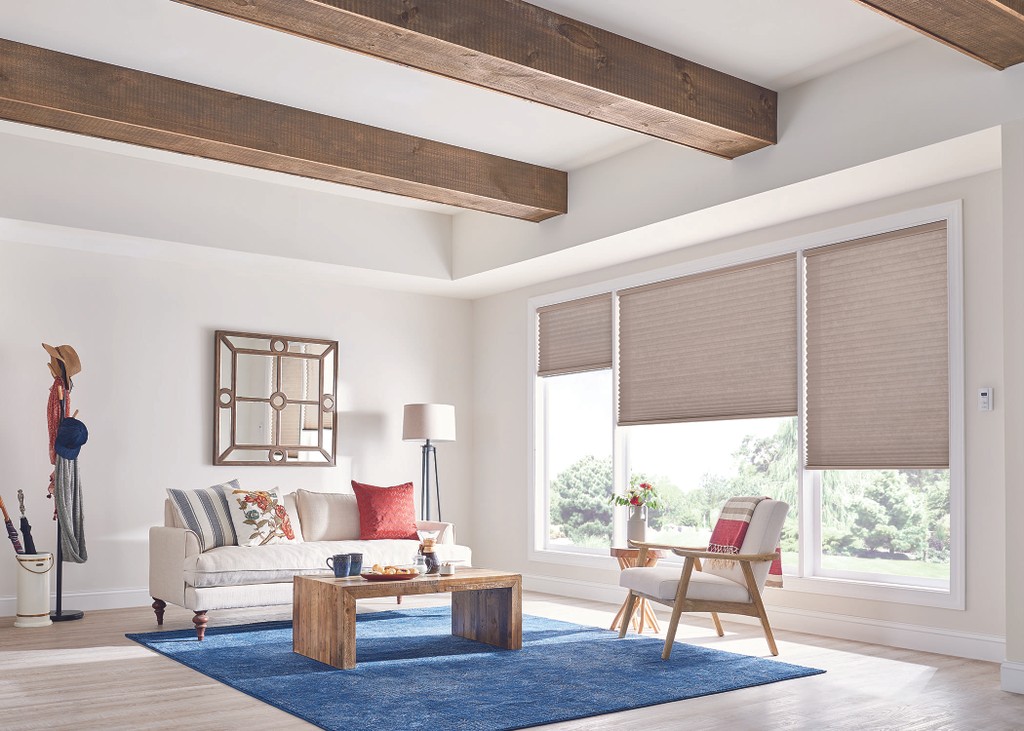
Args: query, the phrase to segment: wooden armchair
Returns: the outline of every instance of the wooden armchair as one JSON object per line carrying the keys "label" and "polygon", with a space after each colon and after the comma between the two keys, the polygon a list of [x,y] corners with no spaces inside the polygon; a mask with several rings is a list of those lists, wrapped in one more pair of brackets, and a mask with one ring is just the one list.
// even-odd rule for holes
{"label": "wooden armchair", "polygon": [[761,596],[789,508],[784,502],[767,499],[757,503],[738,554],[711,553],[704,548],[685,548],[661,544],[631,542],[641,550],[636,564],[642,567],[650,549],[667,549],[684,558],[682,571],[674,567],[662,566],[624,569],[620,575],[620,585],[630,591],[620,627],[619,637],[624,637],[639,597],[674,607],[661,659],[669,660],[681,612],[710,612],[718,635],[724,635],[718,613],[730,613],[759,617],[772,655],[779,655]]}

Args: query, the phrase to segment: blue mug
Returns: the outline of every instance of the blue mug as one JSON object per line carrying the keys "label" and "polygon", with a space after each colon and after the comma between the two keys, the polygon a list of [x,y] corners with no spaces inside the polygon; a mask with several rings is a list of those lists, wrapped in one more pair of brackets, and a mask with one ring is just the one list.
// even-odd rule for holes
{"label": "blue mug", "polygon": [[336,578],[343,578],[348,576],[350,572],[352,555],[350,554],[338,554],[326,559],[327,566],[332,569]]}
{"label": "blue mug", "polygon": [[349,576],[358,576],[361,574],[363,557],[363,553],[350,553],[350,563]]}

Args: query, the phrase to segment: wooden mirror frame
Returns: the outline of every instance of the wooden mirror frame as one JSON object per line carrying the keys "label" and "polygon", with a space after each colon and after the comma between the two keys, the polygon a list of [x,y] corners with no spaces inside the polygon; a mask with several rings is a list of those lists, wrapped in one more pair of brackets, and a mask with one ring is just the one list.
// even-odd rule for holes
{"label": "wooden mirror frame", "polygon": [[[335,466],[337,450],[337,417],[338,341],[287,336],[218,330],[215,334],[214,414],[213,423],[213,461],[214,465],[285,466]],[[247,355],[274,359],[273,382],[269,396],[238,396],[238,355]],[[282,366],[285,361],[315,359],[319,362],[319,379],[318,398],[289,399],[282,383]],[[311,445],[282,443],[282,414],[289,403],[317,407],[317,444]],[[273,438],[262,444],[238,443],[238,403],[266,404],[271,411]],[[322,353],[308,354],[291,350],[295,346],[317,345],[323,348]],[[266,455],[264,459],[228,459],[234,452],[258,454],[262,451]],[[267,341],[267,349],[252,347],[234,341],[254,339]],[[298,459],[298,454],[306,452],[319,454],[321,461]],[[230,353],[230,370],[226,372],[229,382],[224,381],[224,353]],[[228,416],[227,438],[222,440],[222,417]],[[325,383],[325,365],[330,367],[330,383]],[[330,426],[325,424],[325,415],[332,415]],[[328,430],[329,438],[325,444],[325,434]]]}

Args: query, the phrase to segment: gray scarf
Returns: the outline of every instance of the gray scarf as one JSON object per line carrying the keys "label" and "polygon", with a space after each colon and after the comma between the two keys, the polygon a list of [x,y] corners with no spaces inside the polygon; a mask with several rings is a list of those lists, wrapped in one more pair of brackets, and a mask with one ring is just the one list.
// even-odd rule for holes
{"label": "gray scarf", "polygon": [[77,459],[69,460],[58,455],[56,460],[54,497],[56,501],[57,516],[60,527],[61,547],[64,562],[85,563],[88,557],[85,543],[84,522],[82,506],[82,491]]}

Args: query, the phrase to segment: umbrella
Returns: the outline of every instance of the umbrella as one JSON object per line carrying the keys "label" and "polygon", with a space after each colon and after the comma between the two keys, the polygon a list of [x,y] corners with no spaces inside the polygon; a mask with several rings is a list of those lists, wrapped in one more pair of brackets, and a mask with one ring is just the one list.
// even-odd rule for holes
{"label": "umbrella", "polygon": [[19,539],[18,534],[11,520],[1,497],[0,498],[0,512],[2,512],[9,537],[17,554],[21,554],[24,552]]}
{"label": "umbrella", "polygon": [[24,493],[20,488],[17,493],[21,515],[20,524],[26,554],[36,554],[37,552],[31,532],[31,527],[25,514]]}

